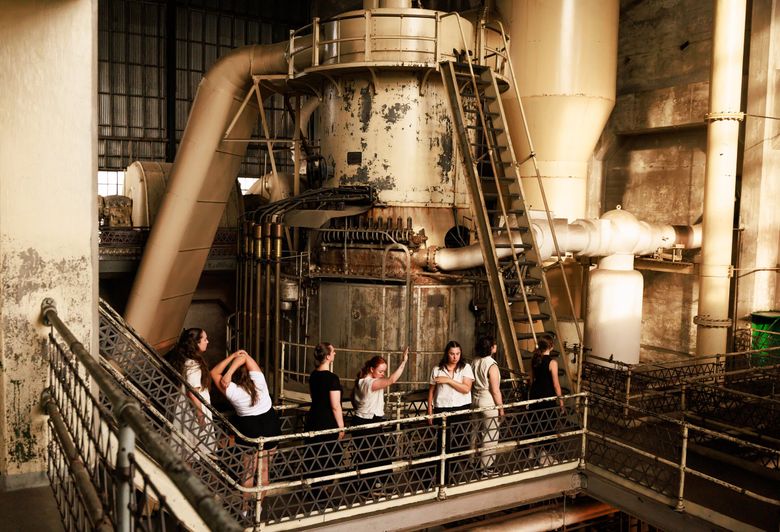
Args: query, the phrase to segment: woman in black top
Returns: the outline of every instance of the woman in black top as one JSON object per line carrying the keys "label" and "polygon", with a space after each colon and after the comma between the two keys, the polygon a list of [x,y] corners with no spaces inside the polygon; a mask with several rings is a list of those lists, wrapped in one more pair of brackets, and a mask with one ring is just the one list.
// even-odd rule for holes
{"label": "woman in black top", "polygon": [[[558,362],[550,356],[554,344],[552,338],[547,335],[540,337],[532,359],[532,383],[530,393],[530,399],[538,399],[550,397],[556,397],[561,398],[562,394],[558,376]],[[546,402],[532,404],[532,409],[538,409],[547,408],[550,403]],[[563,399],[559,399],[560,406],[563,410],[564,404]]]}
{"label": "woman in black top", "polygon": [[[564,409],[564,402],[558,376],[558,362],[550,356],[553,348],[553,339],[548,334],[539,338],[532,360],[532,383],[530,393],[530,399],[539,399],[551,397],[558,397],[558,402],[562,413]],[[540,411],[536,416],[536,425],[533,436],[538,437],[549,435],[555,432],[559,422],[559,414],[552,401],[543,401],[530,405],[531,411]],[[557,462],[551,454],[550,442],[542,442],[534,445],[533,453],[537,455],[537,461],[539,465],[544,466],[552,465]]]}
{"label": "woman in black top", "polygon": [[[316,431],[339,428],[344,429],[344,423],[342,409],[342,387],[338,376],[329,370],[336,353],[335,348],[329,343],[320,343],[315,347],[314,354],[316,369],[311,373],[309,381],[311,400],[311,406],[305,421],[305,431]],[[345,434],[343,430],[336,433],[315,436],[307,439],[307,448],[304,454],[304,461],[307,465],[310,475],[314,476],[330,474],[339,470],[342,456],[341,440]]]}

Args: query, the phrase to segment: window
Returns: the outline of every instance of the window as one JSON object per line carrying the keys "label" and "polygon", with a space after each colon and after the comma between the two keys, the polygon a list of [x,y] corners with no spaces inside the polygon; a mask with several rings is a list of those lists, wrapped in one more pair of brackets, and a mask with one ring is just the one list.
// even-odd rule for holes
{"label": "window", "polygon": [[254,183],[258,181],[258,178],[246,177],[238,177],[239,184],[240,184],[242,196],[243,194],[244,196]]}
{"label": "window", "polygon": [[124,183],[125,171],[98,171],[98,195],[103,196],[116,195],[120,195],[124,193]]}

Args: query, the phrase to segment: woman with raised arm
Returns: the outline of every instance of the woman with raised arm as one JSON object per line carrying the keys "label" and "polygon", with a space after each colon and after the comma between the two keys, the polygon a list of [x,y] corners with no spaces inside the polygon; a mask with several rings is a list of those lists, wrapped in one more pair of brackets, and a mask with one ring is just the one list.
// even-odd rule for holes
{"label": "woman with raised arm", "polygon": [[497,444],[499,437],[499,419],[504,416],[502,395],[500,389],[500,371],[494,356],[497,351],[497,346],[493,337],[486,336],[479,339],[475,348],[474,372],[475,376],[473,391],[473,406],[478,408],[483,407],[497,407],[480,413],[479,431],[482,435],[481,442],[482,451],[481,456],[481,463],[483,470],[483,475],[491,474],[495,458],[493,449]]}
{"label": "woman with raised arm", "polygon": [[[384,391],[398,381],[404,371],[408,357],[408,346],[403,352],[401,362],[389,377],[385,376],[388,368],[387,362],[382,356],[374,356],[366,362],[358,374],[353,389],[353,404],[354,408],[352,425],[357,426],[384,421]],[[357,456],[358,468],[375,467],[388,464],[393,454],[393,449],[389,447],[382,427],[374,427],[353,432],[352,437]],[[372,475],[380,484],[389,476],[390,471]]]}
{"label": "woman with raised arm", "polygon": [[[212,369],[211,376],[217,388],[224,394],[235,410],[237,415],[236,429],[246,438],[273,437],[281,434],[280,422],[272,403],[265,377],[257,363],[245,351],[240,350],[223,360]],[[245,487],[253,487],[254,483],[258,456],[257,452],[249,452],[244,457],[244,471],[241,484]],[[267,485],[269,481],[269,451],[277,447],[277,441],[263,443],[261,457],[263,462],[261,485]],[[239,437],[237,442],[243,445],[256,448],[256,444]],[[265,492],[261,492],[261,500]]]}

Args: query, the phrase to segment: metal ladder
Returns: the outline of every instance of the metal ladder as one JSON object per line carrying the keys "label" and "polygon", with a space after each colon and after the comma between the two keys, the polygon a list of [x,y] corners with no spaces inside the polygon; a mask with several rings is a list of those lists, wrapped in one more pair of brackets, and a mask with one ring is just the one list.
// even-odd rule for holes
{"label": "metal ladder", "polygon": [[[490,68],[443,62],[440,71],[452,110],[456,132],[464,162],[477,233],[483,256],[500,340],[504,347],[507,363],[511,369],[524,372],[523,357],[535,348],[539,335],[548,334],[554,338],[556,354],[564,354],[555,314],[550,301],[549,289],[543,266],[538,256],[538,247],[528,214],[518,170],[519,166],[507,127],[497,79]],[[572,370],[566,356],[559,356],[560,382],[565,394],[572,390]],[[499,259],[499,250],[510,250],[509,257]]]}

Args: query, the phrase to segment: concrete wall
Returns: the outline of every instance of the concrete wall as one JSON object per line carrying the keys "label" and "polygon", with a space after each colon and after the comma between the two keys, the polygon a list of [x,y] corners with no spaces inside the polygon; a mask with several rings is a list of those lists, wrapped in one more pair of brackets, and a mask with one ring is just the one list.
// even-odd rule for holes
{"label": "concrete wall", "polygon": [[[708,107],[712,20],[712,3],[694,0],[621,1],[618,61],[618,96],[615,108],[600,143],[594,167],[596,183],[601,178],[600,189],[591,187],[591,202],[601,203],[602,212],[620,205],[643,220],[679,224],[698,223],[701,217],[706,143],[706,129],[703,119]],[[695,326],[691,323],[698,306],[696,276],[644,270],[644,293],[641,361],[663,360],[673,353],[692,353],[695,348]],[[696,261],[696,253],[687,253],[686,260]]]}
{"label": "concrete wall", "polygon": [[96,1],[85,0],[66,2],[0,0],[0,150],[0,365],[0,488],[14,488],[45,481],[46,424],[37,404],[47,380],[45,353],[47,328],[39,320],[41,299],[53,296],[61,315],[79,339],[95,352],[97,315],[96,162]]}
{"label": "concrete wall", "polygon": [[747,64],[748,75],[747,88],[747,111],[750,115],[745,122],[745,149],[742,167],[740,225],[743,229],[738,278],[738,305],[736,314],[739,326],[746,326],[751,312],[780,309],[780,291],[777,286],[780,280],[776,270],[780,264],[780,209],[777,204],[780,199],[780,121],[762,117],[780,117],[780,2],[776,0],[753,0],[751,17],[750,58]]}

